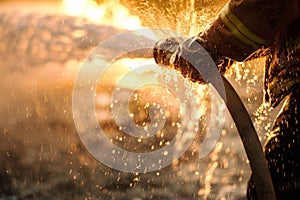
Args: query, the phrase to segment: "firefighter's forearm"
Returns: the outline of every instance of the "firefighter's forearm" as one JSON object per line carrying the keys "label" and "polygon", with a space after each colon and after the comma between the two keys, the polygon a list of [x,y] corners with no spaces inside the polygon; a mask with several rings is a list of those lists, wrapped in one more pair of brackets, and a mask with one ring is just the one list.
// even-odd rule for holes
{"label": "firefighter's forearm", "polygon": [[300,4],[299,0],[281,1],[283,0],[275,0],[271,2],[259,0],[232,0],[223,8],[218,17],[206,31],[199,36],[206,42],[202,43],[204,47],[214,55],[224,56],[239,61],[243,61],[254,52],[259,49],[270,45],[274,38],[277,32],[283,30],[300,16]]}
{"label": "firefighter's forearm", "polygon": [[274,37],[274,33],[281,31],[287,27],[290,24],[300,17],[300,0],[274,0],[270,1],[264,0],[231,0],[229,3],[229,8],[233,15],[235,15],[243,24],[246,27],[258,36],[266,40],[272,40]]}

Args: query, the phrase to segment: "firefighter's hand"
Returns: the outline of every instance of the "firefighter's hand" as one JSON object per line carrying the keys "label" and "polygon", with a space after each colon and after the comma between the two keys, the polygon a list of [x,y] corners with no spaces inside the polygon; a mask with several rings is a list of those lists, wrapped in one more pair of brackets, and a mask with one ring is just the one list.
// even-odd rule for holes
{"label": "firefighter's hand", "polygon": [[183,42],[184,38],[182,38],[176,37],[178,38],[173,37],[172,38],[168,38],[157,42],[154,47],[153,53],[155,61],[158,64],[169,66],[172,62],[171,60],[177,50],[177,49],[179,46],[179,44]]}
{"label": "firefighter's hand", "polygon": [[190,38],[186,39],[180,38],[167,38],[169,39],[162,40],[157,42],[154,48],[154,53],[153,51],[154,58],[157,64],[168,67],[173,68],[179,71],[184,77],[188,78],[192,81],[202,83],[204,82],[202,75],[199,71],[199,66],[204,67],[200,71],[202,72],[204,68],[208,69],[211,67],[216,67],[213,61],[208,53],[195,38]]}

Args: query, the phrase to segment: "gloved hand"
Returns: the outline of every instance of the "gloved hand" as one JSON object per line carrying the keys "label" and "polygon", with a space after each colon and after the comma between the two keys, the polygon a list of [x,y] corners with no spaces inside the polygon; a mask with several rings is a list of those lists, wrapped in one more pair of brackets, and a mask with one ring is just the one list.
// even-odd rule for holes
{"label": "gloved hand", "polygon": [[[208,51],[203,47],[204,41],[200,37],[196,36],[197,37],[186,38],[170,38],[158,41],[155,46],[153,51],[153,55],[155,60],[157,64],[168,67],[173,68],[179,71],[185,77],[190,79],[191,81],[201,83],[207,82],[206,78],[202,76],[209,76],[211,73],[212,67],[216,68],[216,64],[220,72],[224,73],[228,66],[232,64],[233,62],[218,55],[212,51]],[[200,66],[201,70],[198,70]]]}

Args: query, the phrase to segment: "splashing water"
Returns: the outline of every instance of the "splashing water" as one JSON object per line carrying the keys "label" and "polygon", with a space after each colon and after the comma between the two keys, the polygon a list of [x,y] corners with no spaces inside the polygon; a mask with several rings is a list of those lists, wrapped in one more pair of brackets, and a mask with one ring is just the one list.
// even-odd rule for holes
{"label": "splashing water", "polygon": [[213,20],[222,7],[227,1],[223,0],[219,0],[215,1],[211,0],[198,1],[192,0],[183,0],[179,1],[173,0],[166,1],[160,0],[142,0],[140,1],[129,1],[128,3],[124,3],[131,8],[132,13],[139,17],[142,21],[142,25],[148,27],[159,27],[174,30],[186,35],[194,35],[205,29]]}
{"label": "splashing water", "polygon": [[[215,1],[211,0],[197,1],[192,0],[170,1],[156,0],[124,1],[122,6],[115,1],[106,1],[98,5],[93,1],[71,1],[65,0],[59,6],[63,13],[73,17],[60,17],[62,13],[55,15],[35,14],[21,15],[21,11],[17,10],[10,13],[2,10],[0,24],[1,34],[0,50],[1,70],[3,74],[1,81],[1,95],[6,97],[1,100],[1,118],[0,122],[2,147],[0,155],[5,164],[0,167],[0,183],[6,187],[0,189],[0,196],[35,197],[51,196],[48,191],[55,191],[58,198],[73,196],[78,198],[127,199],[236,199],[244,196],[246,191],[246,183],[249,176],[249,164],[234,125],[228,113],[222,136],[213,150],[206,158],[198,159],[199,145],[203,140],[203,134],[206,130],[207,115],[210,98],[206,95],[207,87],[193,84],[193,94],[198,98],[200,122],[195,140],[189,149],[181,158],[162,170],[145,174],[122,173],[106,167],[93,158],[79,140],[72,121],[71,94],[75,78],[81,63],[88,53],[101,41],[123,29],[133,29],[141,27],[162,27],[177,31],[186,35],[194,35],[206,28],[227,1],[223,0]],[[118,62],[102,84],[106,90],[96,89],[96,103],[97,117],[102,125],[112,134],[108,136],[113,143],[132,151],[152,151],[168,144],[180,124],[180,104],[171,92],[163,88],[143,87],[131,96],[129,110],[131,118],[141,127],[150,123],[149,108],[159,99],[169,123],[168,127],[158,132],[155,137],[148,140],[141,138],[131,138],[121,133],[122,129],[112,122],[108,114],[112,106],[108,93],[112,91],[113,82],[135,67],[150,60],[136,59],[123,59]],[[226,75],[241,96],[253,120],[263,142],[264,135],[269,131],[272,121],[278,110],[268,110],[262,103],[263,58],[243,63],[236,63]],[[131,80],[136,81],[154,76],[145,69],[130,76]],[[124,88],[129,89],[133,85],[129,83]]]}

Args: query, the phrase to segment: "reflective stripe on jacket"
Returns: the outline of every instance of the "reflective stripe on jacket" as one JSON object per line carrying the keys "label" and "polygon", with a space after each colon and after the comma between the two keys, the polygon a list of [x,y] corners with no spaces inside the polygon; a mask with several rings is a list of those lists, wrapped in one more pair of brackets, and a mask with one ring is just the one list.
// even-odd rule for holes
{"label": "reflective stripe on jacket", "polygon": [[[270,102],[272,106],[276,106],[294,88],[299,84],[298,73],[300,52],[300,23],[296,22],[300,20],[300,0],[273,0],[273,2],[261,0],[231,0],[221,11],[218,18],[202,33],[198,36],[201,38],[201,43],[206,50],[211,54],[213,59],[218,63],[220,58],[223,59],[226,57],[238,61],[243,61],[259,50],[266,48],[271,49],[271,54],[267,63],[265,77],[266,100]],[[283,34],[289,36],[277,40],[276,36]],[[224,72],[226,66],[219,66],[221,72]],[[294,26],[291,24],[297,24]]]}
{"label": "reflective stripe on jacket", "polygon": [[202,41],[201,43],[207,51],[220,57],[224,56],[237,61],[243,61],[252,54],[259,49],[269,47],[272,43],[277,33],[283,31],[288,25],[292,23],[300,17],[300,0],[273,0],[272,2],[264,0],[231,0],[222,10],[217,18],[204,32],[199,35]]}

